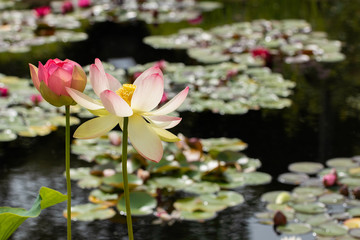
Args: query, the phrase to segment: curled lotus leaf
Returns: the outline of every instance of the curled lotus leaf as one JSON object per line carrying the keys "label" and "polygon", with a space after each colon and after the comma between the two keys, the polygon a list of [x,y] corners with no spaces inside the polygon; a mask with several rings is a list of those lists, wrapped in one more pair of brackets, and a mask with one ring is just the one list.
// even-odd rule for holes
{"label": "curled lotus leaf", "polygon": [[290,164],[288,168],[290,170],[288,171],[299,173],[311,174],[315,174],[317,173],[324,168],[323,164],[315,162],[297,162]]}
{"label": "curled lotus leaf", "polygon": [[290,223],[283,226],[279,226],[276,228],[278,232],[282,233],[283,234],[291,234],[295,235],[300,234],[304,234],[310,232],[312,228],[311,227],[309,224],[301,223]]}
{"label": "curled lotus leaf", "polygon": [[[152,214],[157,204],[157,203],[156,199],[149,194],[145,192],[130,192],[130,203],[131,215],[136,216],[142,216]],[[117,207],[121,214],[126,215],[126,210],[125,199],[124,195],[122,195],[119,200]]]}

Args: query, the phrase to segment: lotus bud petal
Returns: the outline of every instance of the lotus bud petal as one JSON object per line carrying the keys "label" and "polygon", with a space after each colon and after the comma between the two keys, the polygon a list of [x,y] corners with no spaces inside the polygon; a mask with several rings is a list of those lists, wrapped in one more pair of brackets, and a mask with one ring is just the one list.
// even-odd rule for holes
{"label": "lotus bud petal", "polygon": [[273,218],[274,226],[274,227],[279,226],[286,225],[287,223],[287,219],[285,215],[280,211],[276,211]]}

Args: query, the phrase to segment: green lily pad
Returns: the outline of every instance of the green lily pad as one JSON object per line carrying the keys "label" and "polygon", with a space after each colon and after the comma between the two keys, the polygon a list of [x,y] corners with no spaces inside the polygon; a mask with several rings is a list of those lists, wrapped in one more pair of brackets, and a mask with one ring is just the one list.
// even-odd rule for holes
{"label": "green lily pad", "polygon": [[321,214],[317,215],[309,214],[310,217],[306,220],[306,223],[311,225],[313,227],[321,225],[325,223],[332,222],[333,220],[334,219],[327,214]]}
{"label": "green lily pad", "polygon": [[301,213],[314,214],[322,213],[326,211],[326,207],[325,204],[318,202],[308,202],[306,203],[301,203],[292,205],[292,206],[295,210],[296,211]]}
{"label": "green lily pad", "polygon": [[351,208],[346,211],[353,217],[360,217],[360,207],[353,207],[355,208]]}
{"label": "green lily pad", "polygon": [[313,230],[317,235],[324,236],[333,236],[331,237],[337,236],[341,236],[346,234],[348,230],[345,226],[335,223],[325,223],[313,228]]}
{"label": "green lily pad", "polygon": [[354,161],[350,158],[332,158],[334,159],[329,159],[326,163],[327,166],[333,168],[346,168],[346,169],[350,168],[359,167],[359,164],[355,161]]}
{"label": "green lily pad", "polygon": [[307,233],[311,231],[311,227],[309,224],[299,223],[290,223],[283,226],[279,226],[277,227],[277,231],[283,234],[291,234],[295,235],[299,234],[303,234]]}
{"label": "green lily pad", "polygon": [[348,233],[351,237],[355,237],[353,238],[358,239],[360,238],[360,228],[352,228],[354,229],[350,229]]}
{"label": "green lily pad", "polygon": [[220,191],[220,188],[218,184],[209,182],[200,182],[198,183],[194,183],[185,187],[183,190],[186,192],[192,193],[195,194],[203,194],[214,193]]}
{"label": "green lily pad", "polygon": [[289,165],[288,169],[292,172],[310,174],[315,174],[317,173],[325,167],[320,163],[312,162],[297,162]]}
{"label": "green lily pad", "polygon": [[[66,126],[66,120],[65,116],[56,116],[49,119],[50,123],[56,126],[64,126],[62,127]],[[71,127],[73,125],[78,125],[80,123],[80,119],[76,117],[72,116],[70,118],[70,123]]]}
{"label": "green lily pad", "polygon": [[0,134],[0,142],[6,142],[15,140],[17,137],[17,136],[13,131],[9,130],[4,130],[6,131],[1,131]]}
{"label": "green lily pad", "polygon": [[345,201],[345,197],[343,195],[336,193],[329,193],[331,194],[326,194],[319,197],[318,201],[323,203],[326,204],[339,204],[344,202]]}
{"label": "green lily pad", "polygon": [[227,207],[230,207],[235,206],[241,204],[245,201],[243,196],[240,194],[236,192],[230,191],[221,191],[215,194],[210,194],[200,195],[199,198],[205,202],[209,203],[207,204],[221,205],[226,204]]}
{"label": "green lily pad", "polygon": [[272,178],[269,174],[261,172],[251,172],[247,173],[241,172],[227,172],[226,176],[227,175],[229,179],[229,183],[224,183],[218,182],[221,188],[228,189],[232,189],[244,186],[253,186],[267,184],[271,182]]}
{"label": "green lily pad", "polygon": [[[108,177],[104,177],[103,179],[103,183],[117,188],[122,188],[123,190],[123,177],[122,173],[115,173],[117,174]],[[135,175],[131,174],[128,174],[128,181],[129,189],[132,189],[142,184],[142,180]]]}
{"label": "green lily pad", "polygon": [[205,201],[200,198],[188,198],[184,199],[179,199],[174,203],[174,207],[180,211],[193,212],[201,211],[199,212],[215,212],[220,211],[226,208],[227,207],[226,203],[221,203],[217,201],[215,203],[213,202],[209,203]]}
{"label": "green lily pad", "polygon": [[[155,207],[156,207],[157,203],[156,199],[147,193],[143,192],[130,192],[130,207],[131,215],[136,216],[142,216],[152,214]],[[125,215],[126,213],[125,197],[124,194],[120,197],[117,207],[120,212]]]}
{"label": "green lily pad", "polygon": [[285,184],[299,185],[309,179],[309,176],[305,174],[299,173],[283,173],[278,176],[278,181]]}
{"label": "green lily pad", "polygon": [[360,186],[360,178],[355,178],[348,177],[340,179],[339,178],[339,183],[342,184],[346,185],[350,187],[355,187]]}
{"label": "green lily pad", "polygon": [[216,212],[202,211],[189,212],[187,211],[181,211],[180,214],[181,219],[191,221],[198,221],[202,222],[208,220],[214,219],[216,216],[217,215]]}
{"label": "green lily pad", "polygon": [[300,196],[302,195],[315,196],[319,196],[323,194],[326,190],[324,188],[320,187],[300,187],[302,186],[294,188],[293,193]]}
{"label": "green lily pad", "polygon": [[272,191],[270,192],[269,192],[262,194],[260,199],[262,200],[260,201],[271,203],[275,203],[277,198],[280,195],[278,194],[286,193],[290,194],[290,192],[286,191]]}
{"label": "green lily pad", "polygon": [[[114,216],[116,213],[113,209],[106,207],[108,206],[102,205],[89,203],[87,204],[72,206],[71,209],[71,220],[88,221],[101,220],[108,219]],[[66,211],[63,212],[66,213]]]}
{"label": "green lily pad", "polygon": [[207,152],[214,151],[220,152],[223,151],[233,151],[235,152],[244,150],[247,146],[248,145],[239,139],[233,138],[234,139],[228,138],[209,138],[207,139],[201,139],[201,142],[203,146],[203,150]]}
{"label": "green lily pad", "polygon": [[94,189],[94,190],[90,192],[89,199],[91,201],[95,203],[103,204],[101,203],[108,201],[113,201],[118,199],[119,198],[118,194],[107,193],[102,191],[98,189]]}

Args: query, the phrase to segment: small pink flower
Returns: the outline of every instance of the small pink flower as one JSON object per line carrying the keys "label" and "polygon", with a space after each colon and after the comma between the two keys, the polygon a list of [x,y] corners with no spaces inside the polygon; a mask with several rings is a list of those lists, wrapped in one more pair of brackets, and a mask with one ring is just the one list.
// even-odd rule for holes
{"label": "small pink flower", "polygon": [[188,20],[188,23],[192,25],[197,25],[203,22],[203,16],[201,15],[196,16],[198,17]]}
{"label": "small pink flower", "polygon": [[34,85],[41,94],[44,99],[51,104],[57,107],[65,105],[72,105],[76,104],[67,92],[65,88],[70,87],[77,90],[81,92],[85,89],[85,86],[87,82],[87,78],[85,73],[79,64],[73,61],[67,59],[63,61],[58,59],[49,59],[44,66],[39,61],[39,68],[38,68],[31,64],[29,64],[31,77]]}
{"label": "small pink flower", "polygon": [[78,2],[78,6],[81,8],[87,8],[91,6],[91,1],[89,0],[79,0]]}
{"label": "small pink flower", "polygon": [[103,172],[104,177],[107,177],[112,176],[116,174],[116,171],[113,169],[104,169]]}
{"label": "small pink flower", "polygon": [[323,184],[325,187],[329,187],[334,186],[337,182],[337,174],[335,169],[332,169],[330,173],[325,175],[324,175],[322,180]]}
{"label": "small pink flower", "polygon": [[0,87],[0,97],[8,97],[9,95],[9,93],[8,88],[4,87]]}
{"label": "small pink flower", "polygon": [[108,137],[110,141],[110,142],[113,146],[117,146],[121,145],[122,140],[120,135],[116,132],[112,131],[113,132],[109,132]]}
{"label": "small pink flower", "polygon": [[41,95],[39,94],[32,94],[30,98],[33,103],[35,106],[39,105],[40,102],[44,100],[43,99]]}
{"label": "small pink flower", "polygon": [[238,70],[234,69],[231,69],[227,71],[226,79],[229,79],[237,75],[238,74]]}
{"label": "small pink flower", "polygon": [[62,13],[63,14],[67,14],[65,13],[73,12],[74,8],[72,2],[70,1],[66,1],[64,2],[63,3],[61,7]]}
{"label": "small pink flower", "polygon": [[271,54],[270,56],[270,51],[268,49],[261,47],[257,47],[259,48],[252,49],[251,52],[252,56],[256,58],[257,57],[259,57],[266,61],[270,60]]}
{"label": "small pink flower", "polygon": [[42,18],[49,14],[50,12],[51,14],[51,8],[48,6],[41,6],[43,7],[39,7],[34,9],[34,14],[35,12],[36,17],[41,18]]}

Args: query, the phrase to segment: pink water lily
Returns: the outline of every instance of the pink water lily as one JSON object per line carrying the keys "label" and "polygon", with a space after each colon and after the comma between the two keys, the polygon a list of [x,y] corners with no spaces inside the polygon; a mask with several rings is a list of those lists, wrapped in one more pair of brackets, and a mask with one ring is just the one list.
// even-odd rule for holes
{"label": "pink water lily", "polygon": [[189,88],[187,87],[160,108],[156,108],[162,99],[164,90],[164,82],[163,75],[159,67],[152,67],[143,72],[132,84],[122,84],[109,74],[105,73],[103,66],[100,60],[96,59],[94,64],[90,66],[90,81],[95,93],[101,101],[93,99],[77,90],[72,88],[66,88],[70,96],[80,105],[86,108],[97,117],[82,124],[74,133],[74,138],[84,138],[82,139],[95,138],[103,135],[112,130],[118,123],[122,129],[124,117],[129,117],[128,134],[133,147],[145,158],[157,162],[161,160],[163,153],[163,149],[161,141],[174,142],[180,140],[177,136],[166,130],[175,126],[181,121],[181,118],[166,115],[177,109],[183,102],[187,95]]}

